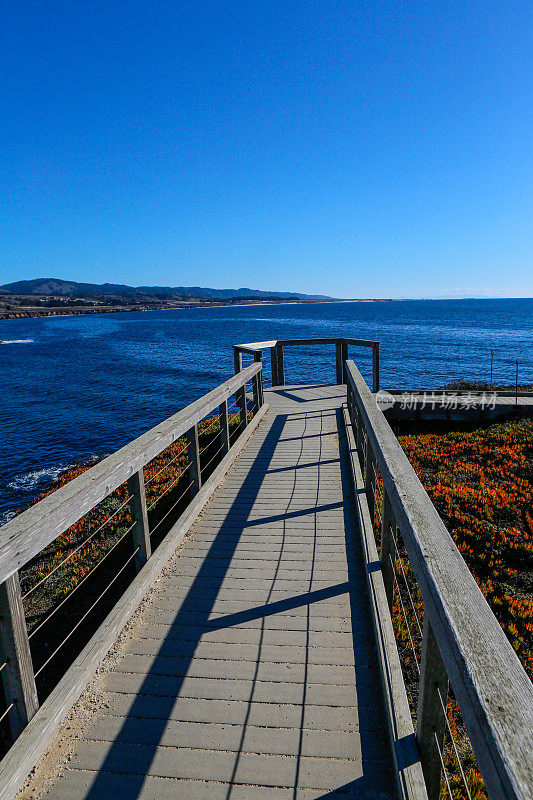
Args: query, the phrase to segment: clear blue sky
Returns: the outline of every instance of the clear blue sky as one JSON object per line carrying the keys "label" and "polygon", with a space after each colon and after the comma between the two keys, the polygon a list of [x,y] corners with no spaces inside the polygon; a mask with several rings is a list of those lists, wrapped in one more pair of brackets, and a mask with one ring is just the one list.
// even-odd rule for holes
{"label": "clear blue sky", "polygon": [[0,153],[3,210],[0,223],[0,282],[44,276],[96,282],[266,288],[359,297],[481,296],[533,296],[533,3],[506,0],[357,2],[275,0],[103,2],[19,1],[3,4],[0,55],[2,82]]}

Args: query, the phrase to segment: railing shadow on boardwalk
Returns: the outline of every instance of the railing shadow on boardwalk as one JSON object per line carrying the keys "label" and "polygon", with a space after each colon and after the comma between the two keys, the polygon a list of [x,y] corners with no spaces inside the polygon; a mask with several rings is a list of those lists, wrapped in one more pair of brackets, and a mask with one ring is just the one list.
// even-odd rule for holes
{"label": "railing shadow on boardwalk", "polygon": [[[357,501],[354,492],[355,488],[348,464],[348,449],[342,416],[342,409],[336,410],[339,435],[339,449],[341,465],[341,480],[343,496],[348,572],[350,587],[350,602],[352,614],[352,623],[357,617],[357,605],[369,601],[367,595],[364,560],[360,535],[355,518],[354,505]],[[408,796],[403,779],[403,770],[419,760],[418,748],[414,733],[409,736],[408,747],[402,747],[398,737],[394,743],[382,734],[387,730],[383,703],[376,703],[374,709],[370,710],[362,706],[358,708],[360,727],[375,726],[374,736],[364,737],[361,731],[361,745],[363,752],[363,777],[365,772],[365,742],[367,765],[375,769],[375,761],[379,760],[379,747],[382,752],[394,747],[399,774],[390,776],[390,793],[394,795],[394,785],[398,780],[401,785],[401,796]],[[338,796],[345,796],[352,788],[358,790],[363,780],[359,779],[317,799],[324,800]],[[371,619],[369,614],[367,634],[373,639],[372,651],[374,655],[373,674],[378,680],[378,659],[375,636],[382,636],[382,632],[373,633]],[[360,690],[359,679],[364,680],[364,666],[357,658],[357,632],[352,624],[358,694]],[[367,564],[366,570],[381,569],[380,561]],[[381,721],[375,718],[381,713]],[[393,737],[397,736],[394,730]]]}
{"label": "railing shadow on boardwalk", "polygon": [[[338,399],[338,395],[332,395],[328,397],[321,396],[316,398],[311,398],[303,397],[287,389],[275,389],[277,394],[290,400],[300,403],[308,404],[311,402],[319,402],[330,399],[333,400]],[[326,388],[330,386],[330,384],[311,384],[309,388],[313,389]]]}
{"label": "railing shadow on boardwalk", "polygon": [[[377,740],[376,731],[383,724],[376,720],[376,703],[371,699],[372,689],[365,688],[369,683],[369,665],[358,658],[358,638],[369,635],[370,621],[366,618],[362,624],[361,606],[362,578],[359,567],[352,562],[358,557],[356,544],[353,540],[354,521],[345,466],[341,455],[341,468],[347,537],[346,541],[349,581],[220,617],[208,619],[212,610],[242,534],[258,521],[250,520],[235,530],[232,509],[238,506],[240,518],[245,509],[251,510],[264,477],[278,470],[268,468],[282,434],[288,416],[280,414],[275,419],[212,544],[173,622],[168,635],[157,653],[122,726],[111,746],[103,764],[84,796],[85,800],[98,800],[107,795],[111,785],[117,786],[111,773],[120,773],[129,800],[135,800],[140,794],[202,635],[210,631],[241,624],[300,607],[311,604],[349,592],[353,621],[353,640],[357,689],[357,699],[354,692],[354,714],[357,714],[362,756],[362,776],[349,784],[323,792],[323,798],[344,797],[369,789],[368,774],[376,775],[376,761],[381,760],[388,743]],[[153,693],[153,682],[161,678],[158,661],[170,655],[177,656],[176,641],[178,640],[182,675],[176,677],[172,695],[158,695],[158,718],[145,719],[145,696]],[[251,709],[260,660],[264,627],[262,625],[257,659],[239,747],[235,754],[235,762],[227,793],[227,800],[230,800]],[[149,728],[149,734],[143,738],[142,746],[135,749],[135,763],[125,764],[123,746],[138,742],[138,718]],[[261,523],[308,514],[315,514],[328,506],[314,506],[301,511],[261,518]],[[301,704],[300,741],[297,764],[300,764],[304,723],[305,682]],[[177,638],[176,634],[186,624],[190,639]],[[201,598],[205,606],[199,611],[197,601]],[[283,551],[282,543],[277,568],[281,562]],[[309,660],[306,652],[306,679]],[[276,579],[276,568],[271,587]]]}

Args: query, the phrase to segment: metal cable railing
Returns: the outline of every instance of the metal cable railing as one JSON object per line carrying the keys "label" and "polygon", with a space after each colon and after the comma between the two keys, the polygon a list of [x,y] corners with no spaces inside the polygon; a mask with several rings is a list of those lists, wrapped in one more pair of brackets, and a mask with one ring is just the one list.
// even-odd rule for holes
{"label": "metal cable railing", "polygon": [[194,481],[191,481],[185,489],[180,496],[166,512],[162,518],[151,528],[150,533],[152,537],[161,525],[168,517],[171,513],[177,506],[194,484]]}
{"label": "metal cable railing", "polygon": [[[416,672],[420,676],[421,668],[420,659],[423,642],[423,622],[420,617],[410,584],[415,578],[408,579],[407,566],[398,546],[396,526],[389,525],[388,535],[393,547],[393,553],[387,554],[393,578],[393,604],[396,597],[398,604],[397,611],[403,623]],[[472,800],[472,796],[449,716],[453,713],[458,716],[458,708],[453,711],[450,703],[443,700],[441,689],[437,684],[436,688],[446,727],[442,742],[437,738],[436,745],[439,749],[442,773],[441,795],[445,790],[449,797],[454,800],[454,789],[452,783],[453,768],[452,761],[457,765],[457,774],[460,782],[459,797]],[[384,502],[381,475],[374,459],[370,457],[368,464],[371,471],[370,498],[374,513],[373,525],[376,538],[381,534],[383,523],[382,511]],[[363,432],[363,442],[362,461],[366,467],[368,452],[368,437]],[[418,634],[416,643],[413,634],[413,627]],[[404,595],[408,601],[407,607],[404,601]],[[398,629],[397,636],[401,635]]]}
{"label": "metal cable railing", "polygon": [[212,463],[215,459],[223,450],[223,446],[221,446],[209,460],[206,464],[202,466],[202,471],[207,470],[207,469]]}
{"label": "metal cable railing", "polygon": [[[463,767],[461,758],[460,758],[456,743],[455,737],[453,734],[448,716],[448,711],[446,703],[443,700],[440,688],[438,685],[436,690],[438,695],[443,714],[446,724],[448,734],[453,747],[456,762],[460,771],[463,787],[466,792],[468,800],[472,800],[470,791]],[[449,788],[449,783],[447,779],[447,784]],[[445,768],[445,775],[447,774]]]}
{"label": "metal cable railing", "polygon": [[180,450],[176,456],[174,457],[162,467],[159,469],[145,481],[145,487],[148,487],[156,478],[170,467],[174,463],[185,454],[189,450],[190,443],[182,443],[180,440]]}
{"label": "metal cable railing", "polygon": [[[414,712],[424,775],[430,800],[437,800],[441,791],[453,798],[473,798],[471,779],[476,781],[476,797],[503,797],[523,800],[533,785],[533,778],[525,754],[524,735],[531,743],[533,698],[531,683],[472,577],[355,364],[348,362],[346,368],[348,383],[348,414],[359,458],[373,529],[379,517],[381,544],[381,563],[386,601],[401,622],[398,627],[412,656],[419,679],[413,688],[419,700]],[[473,777],[469,778],[463,764],[462,754],[469,764],[477,761],[485,782],[485,791],[481,787],[481,777],[473,768]],[[405,558],[396,539],[399,533],[406,553]],[[448,696],[448,677],[451,683],[454,699]],[[418,610],[422,602],[424,609],[423,625]],[[505,704],[507,714],[498,713]],[[370,473],[369,464],[376,464]]]}
{"label": "metal cable railing", "polygon": [[[13,739],[39,708],[35,680],[39,678],[40,696],[46,696],[61,677],[61,669],[75,658],[133,577],[124,573],[134,562],[136,572],[150,559],[152,552],[186,509],[189,497],[202,490],[206,469],[210,474],[246,427],[242,425],[243,403],[246,409],[246,387],[252,379],[257,410],[262,404],[261,364],[255,363],[141,437],[87,470],[6,524],[0,542],[0,588],[4,581],[9,590],[0,595],[0,611],[3,627],[12,625],[16,649],[2,654],[0,668],[6,705],[0,716],[0,723],[9,718]],[[30,562],[30,566],[23,578],[24,592],[20,589],[19,572]],[[62,652],[62,663],[48,672],[47,667]],[[23,616],[29,608],[32,616],[29,633]],[[25,694],[13,694],[11,687],[26,685]],[[130,537],[133,551],[129,555],[123,549]],[[98,585],[103,574],[106,581],[105,588]],[[111,495],[114,507],[108,508]],[[9,681],[2,680],[8,672]]]}
{"label": "metal cable railing", "polygon": [[406,628],[413,655],[413,659],[418,672],[420,675],[420,667],[419,660],[412,636],[410,624],[408,619],[403,600],[393,559],[390,556],[391,565],[393,570],[394,582],[394,587],[398,597],[400,604],[402,615]]}
{"label": "metal cable railing", "polygon": [[178,477],[174,479],[170,485],[149,505],[147,507],[147,511],[151,511],[160,501],[163,497],[167,495],[176,485],[184,474],[189,471],[189,466],[187,466],[179,473]]}
{"label": "metal cable railing", "polygon": [[135,557],[140,548],[137,547],[112,579],[107,586],[89,608],[78,621],[67,635],[35,673],[35,677],[38,677],[39,675],[71,637],[80,626],[81,624],[93,610],[103,597],[116,582],[120,576]]}
{"label": "metal cable railing", "polygon": [[0,723],[7,717],[9,713],[14,707],[16,703],[14,699],[9,705],[2,713],[0,716]]}
{"label": "metal cable railing", "polygon": [[[415,605],[409,586],[404,567],[404,563],[397,546],[396,536],[392,536],[391,539],[395,553],[395,559],[394,568],[396,562],[399,563],[405,586],[409,599],[412,612],[420,637],[421,642],[423,638],[422,626],[419,620]],[[395,572],[397,572],[395,568]]]}
{"label": "metal cable railing", "polygon": [[34,591],[40,587],[47,581],[63,566],[70,560],[98,534],[102,531],[105,526],[130,502],[131,498],[128,496],[126,500],[117,508],[115,512],[111,515],[94,531],[90,534],[64,559],[58,564],[45,576],[41,580],[22,595],[22,599],[24,600],[31,595]]}
{"label": "metal cable railing", "polygon": [[71,600],[73,596],[89,578],[114,551],[127,535],[133,528],[135,524],[134,522],[111,548],[105,554],[78,582],[76,585],[52,611],[28,634],[28,639],[31,640],[43,626],[49,622],[50,620],[66,602]]}

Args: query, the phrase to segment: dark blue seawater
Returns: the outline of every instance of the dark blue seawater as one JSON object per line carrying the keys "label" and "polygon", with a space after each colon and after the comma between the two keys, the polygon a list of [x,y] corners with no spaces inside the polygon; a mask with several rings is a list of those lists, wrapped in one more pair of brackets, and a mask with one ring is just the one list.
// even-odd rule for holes
{"label": "dark blue seawater", "polygon": [[[73,464],[110,453],[229,377],[234,370],[231,344],[275,338],[325,337],[339,335],[381,340],[381,383],[384,388],[436,388],[457,377],[489,380],[491,350],[495,350],[495,382],[514,383],[516,358],[520,359],[520,381],[533,382],[533,299],[502,300],[406,301],[236,307],[12,320],[0,321],[0,523],[37,495],[60,471]],[[287,348],[285,356],[286,383],[334,381],[333,346],[318,348]],[[370,352],[363,350],[352,353],[370,380]]]}

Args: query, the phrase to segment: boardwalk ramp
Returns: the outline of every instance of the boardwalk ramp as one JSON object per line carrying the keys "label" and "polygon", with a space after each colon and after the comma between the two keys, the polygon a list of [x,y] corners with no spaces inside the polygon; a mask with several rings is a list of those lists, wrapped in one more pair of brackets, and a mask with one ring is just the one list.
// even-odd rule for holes
{"label": "boardwalk ramp", "polygon": [[[493,800],[530,800],[533,796],[533,697],[532,684],[378,405],[379,343],[358,338],[252,342],[234,346],[235,375],[189,406],[84,472],[3,526],[0,538],[0,742],[6,753],[0,765],[0,800],[182,800],[314,800],[337,797],[370,800],[431,800],[485,796]],[[285,348],[335,345],[335,385],[285,383]],[[348,347],[372,351],[373,394],[348,352]],[[272,389],[263,386],[263,354],[270,350]],[[254,360],[243,369],[243,356]]]}
{"label": "boardwalk ramp", "polygon": [[[392,798],[396,794],[360,547],[356,533],[347,458],[339,450],[339,410],[346,393],[342,386],[310,386],[267,392],[270,412],[197,521],[131,623],[98,678],[99,698],[78,732],[76,714],[67,723],[77,734],[66,744],[68,755],[44,796],[50,800],[98,799],[235,798],[294,798],[345,797]],[[90,703],[92,688],[80,699],[83,709]]]}

